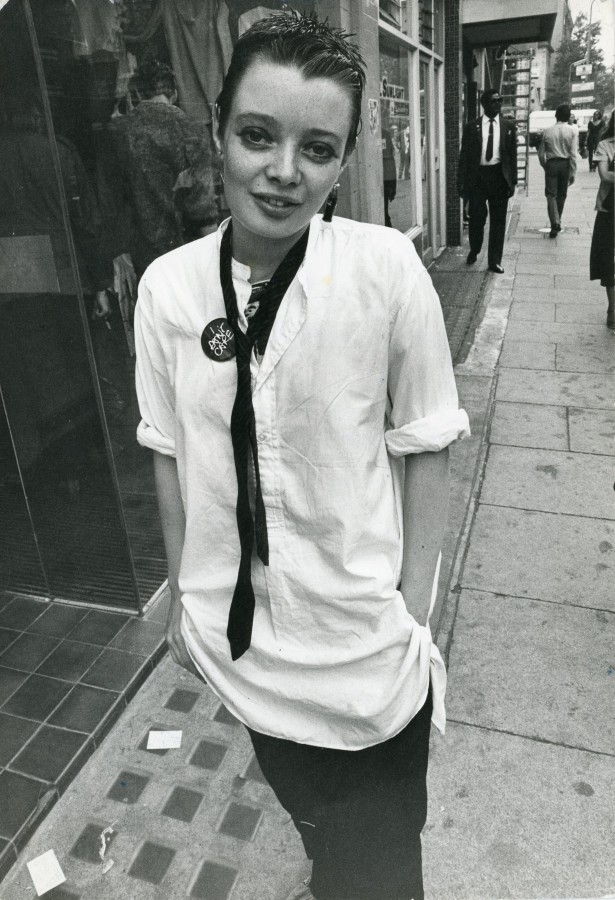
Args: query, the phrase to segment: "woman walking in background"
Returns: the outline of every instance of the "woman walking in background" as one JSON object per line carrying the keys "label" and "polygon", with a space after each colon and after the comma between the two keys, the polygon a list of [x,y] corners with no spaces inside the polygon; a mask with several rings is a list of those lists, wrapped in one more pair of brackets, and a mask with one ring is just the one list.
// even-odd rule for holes
{"label": "woman walking in background", "polygon": [[150,265],[141,282],[135,322],[141,443],[153,449],[172,596],[167,633],[172,659],[202,677],[232,713],[247,726],[261,770],[298,829],[312,864],[312,879],[291,891],[294,900],[423,900],[420,835],[427,811],[426,778],[431,719],[443,731],[446,670],[428,627],[448,506],[448,443],[468,433],[467,417],[458,402],[439,299],[409,239],[390,229],[333,217],[338,179],[356,144],[365,79],[363,59],[343,33],[314,18],[294,14],[271,15],[239,38],[218,102],[216,138],[231,216],[216,233],[171,252]]}
{"label": "woman walking in background", "polygon": [[607,319],[607,327],[615,330],[614,261],[615,244],[614,189],[615,176],[614,171],[615,147],[614,127],[615,113],[612,113],[607,127],[594,155],[594,159],[597,164],[600,180],[600,185],[595,205],[596,215],[592,238],[590,257],[590,280],[600,280],[601,285],[606,288],[608,304]]}
{"label": "woman walking in background", "polygon": [[593,114],[592,119],[588,122],[588,126],[586,142],[588,152],[589,172],[595,171],[597,164],[594,160],[594,154],[601,139],[605,124],[604,122],[602,110],[596,110]]}

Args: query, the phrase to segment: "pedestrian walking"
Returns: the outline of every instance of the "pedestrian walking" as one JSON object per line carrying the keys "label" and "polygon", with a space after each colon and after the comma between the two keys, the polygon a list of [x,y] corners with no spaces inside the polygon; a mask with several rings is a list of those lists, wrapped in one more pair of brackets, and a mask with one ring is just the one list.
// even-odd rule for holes
{"label": "pedestrian walking", "polygon": [[499,90],[490,88],[484,91],[480,100],[485,114],[467,123],[463,131],[458,170],[458,188],[460,196],[469,202],[469,235],[470,249],[466,261],[468,265],[474,264],[482,248],[485,224],[487,219],[487,207],[489,212],[488,267],[493,273],[502,274],[504,270],[501,264],[505,236],[508,199],[513,196],[517,180],[517,148],[515,123],[500,114],[502,100]]}
{"label": "pedestrian walking", "polygon": [[592,118],[588,123],[588,128],[586,141],[586,145],[588,152],[589,172],[595,171],[598,165],[594,160],[594,154],[601,139],[605,126],[602,110],[597,110],[593,113]]}
{"label": "pedestrian walking", "polygon": [[590,280],[600,280],[601,285],[606,288],[608,305],[606,324],[608,328],[615,329],[615,290],[614,265],[615,243],[614,189],[615,175],[615,113],[612,113],[602,139],[596,149],[594,157],[598,167],[600,183],[595,205],[596,215],[590,253]]}
{"label": "pedestrian walking", "polygon": [[543,132],[538,152],[540,164],[545,171],[545,193],[551,229],[549,234],[550,238],[556,238],[561,229],[561,220],[566,200],[568,187],[574,183],[576,173],[578,146],[578,129],[569,123],[571,113],[569,104],[560,104],[555,111],[556,123]]}
{"label": "pedestrian walking", "polygon": [[310,16],[288,13],[265,18],[239,37],[216,107],[216,136],[231,217],[215,233],[155,260],[143,276],[135,320],[140,443],[153,449],[172,596],[167,633],[172,659],[204,678],[228,709],[247,726],[262,772],[295,823],[312,864],[312,880],[293,889],[291,897],[317,900],[423,898],[420,833],[426,817],[426,777],[430,721],[444,729],[445,668],[429,630],[448,496],[447,445],[468,433],[467,417],[458,402],[439,299],[409,239],[395,230],[334,217],[336,183],[356,144],[365,79],[363,59],[345,34]]}

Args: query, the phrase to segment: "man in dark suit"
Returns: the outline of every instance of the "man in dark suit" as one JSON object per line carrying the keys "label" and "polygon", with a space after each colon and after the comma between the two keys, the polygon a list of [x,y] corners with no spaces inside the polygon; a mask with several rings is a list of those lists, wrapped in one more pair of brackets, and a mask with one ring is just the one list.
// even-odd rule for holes
{"label": "man in dark suit", "polygon": [[474,264],[482,246],[488,206],[490,220],[488,250],[488,264],[490,271],[500,274],[504,271],[501,265],[504,241],[508,200],[513,196],[517,179],[517,151],[515,122],[502,117],[500,113],[502,101],[499,90],[488,89],[483,92],[481,99],[484,115],[467,123],[463,132],[458,171],[458,189],[461,196],[469,202],[469,232],[470,250],[466,261],[468,265]]}

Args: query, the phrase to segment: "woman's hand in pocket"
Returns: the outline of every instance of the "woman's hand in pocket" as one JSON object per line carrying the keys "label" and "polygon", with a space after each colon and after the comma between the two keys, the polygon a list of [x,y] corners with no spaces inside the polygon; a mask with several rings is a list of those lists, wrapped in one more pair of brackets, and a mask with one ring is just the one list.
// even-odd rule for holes
{"label": "woman's hand in pocket", "polygon": [[203,677],[194,664],[188,651],[183,637],[181,631],[181,622],[183,607],[178,593],[172,591],[172,597],[166,627],[166,638],[170,654],[174,662],[188,671],[203,681]]}

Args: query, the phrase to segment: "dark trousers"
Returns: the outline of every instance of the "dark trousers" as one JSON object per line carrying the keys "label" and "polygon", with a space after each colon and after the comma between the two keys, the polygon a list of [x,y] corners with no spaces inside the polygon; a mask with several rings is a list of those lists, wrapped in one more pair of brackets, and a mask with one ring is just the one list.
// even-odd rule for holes
{"label": "dark trousers", "polygon": [[249,731],[259,765],[281,804],[289,813],[302,838],[306,854],[313,862],[310,889],[317,900],[424,900],[420,835],[427,815],[427,790],[426,783],[432,703],[430,692],[425,705],[399,735],[377,745],[360,751],[336,750],[305,745],[269,737]]}
{"label": "dark trousers", "polygon": [[469,234],[470,250],[478,255],[482,248],[484,231],[488,209],[490,222],[488,245],[488,262],[490,266],[500,264],[502,259],[506,226],[506,219],[509,194],[509,187],[502,173],[500,165],[480,167],[476,189],[469,198]]}
{"label": "dark trousers", "polygon": [[559,226],[567,195],[570,166],[570,161],[566,158],[555,157],[547,160],[545,168],[545,194],[547,201],[549,219],[552,228]]}

